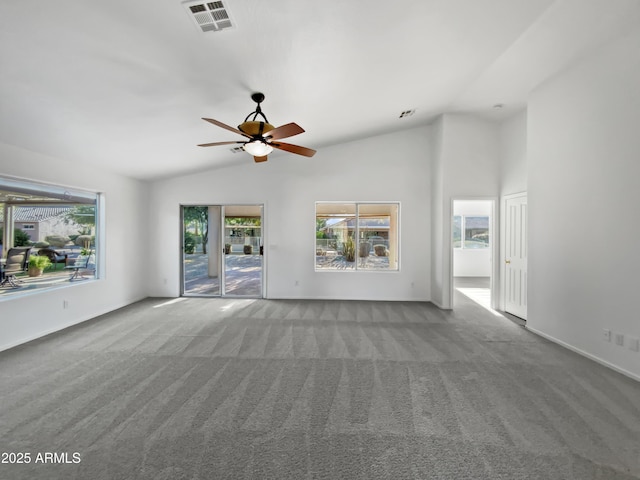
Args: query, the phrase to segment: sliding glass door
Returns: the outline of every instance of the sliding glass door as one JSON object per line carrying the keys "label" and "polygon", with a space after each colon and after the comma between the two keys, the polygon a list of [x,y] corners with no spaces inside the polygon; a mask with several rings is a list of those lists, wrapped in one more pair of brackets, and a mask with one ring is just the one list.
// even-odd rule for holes
{"label": "sliding glass door", "polygon": [[262,297],[263,250],[262,235],[262,205],[230,205],[223,207],[224,215],[224,277],[223,288],[225,296],[239,296]]}
{"label": "sliding glass door", "polygon": [[194,205],[182,207],[182,294],[186,296],[225,296],[262,297],[263,248],[262,236],[262,205]]}

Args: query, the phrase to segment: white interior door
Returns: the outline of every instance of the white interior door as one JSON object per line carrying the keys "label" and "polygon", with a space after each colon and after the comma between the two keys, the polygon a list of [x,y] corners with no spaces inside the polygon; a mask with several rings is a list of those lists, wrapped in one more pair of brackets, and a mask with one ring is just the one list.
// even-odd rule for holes
{"label": "white interior door", "polygon": [[505,275],[505,311],[523,319],[527,319],[527,198],[526,194],[506,198]]}

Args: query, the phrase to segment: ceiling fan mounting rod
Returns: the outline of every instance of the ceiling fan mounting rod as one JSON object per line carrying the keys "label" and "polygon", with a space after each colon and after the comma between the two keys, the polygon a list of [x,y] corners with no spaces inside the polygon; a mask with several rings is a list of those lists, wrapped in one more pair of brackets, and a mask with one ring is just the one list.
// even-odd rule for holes
{"label": "ceiling fan mounting rod", "polygon": [[260,102],[264,101],[265,95],[259,92],[256,92],[251,95],[252,100],[256,102],[257,104],[256,110],[248,115],[247,116],[244,121],[247,122],[252,114],[253,116],[252,121],[256,121],[257,117],[260,116],[263,118],[265,123],[269,123],[260,106]]}

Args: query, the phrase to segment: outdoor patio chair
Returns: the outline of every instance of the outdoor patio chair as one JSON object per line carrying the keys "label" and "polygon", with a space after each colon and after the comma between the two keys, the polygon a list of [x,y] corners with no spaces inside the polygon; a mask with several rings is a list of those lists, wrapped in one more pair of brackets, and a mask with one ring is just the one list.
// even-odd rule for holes
{"label": "outdoor patio chair", "polygon": [[38,256],[47,256],[51,262],[55,270],[57,270],[57,264],[61,263],[64,265],[66,265],[68,254],[61,254],[52,249],[48,248],[41,248],[38,252]]}
{"label": "outdoor patio chair", "polygon": [[75,259],[73,264],[65,266],[65,270],[73,270],[73,274],[71,276],[69,280],[72,281],[80,276],[80,270],[91,270],[90,261],[94,251],[90,251],[90,253],[84,258]]}
{"label": "outdoor patio chair", "polygon": [[14,288],[19,286],[20,281],[15,277],[19,273],[25,271],[28,261],[31,247],[14,247],[9,249],[3,271],[4,278],[0,284],[0,286],[5,286],[9,285]]}

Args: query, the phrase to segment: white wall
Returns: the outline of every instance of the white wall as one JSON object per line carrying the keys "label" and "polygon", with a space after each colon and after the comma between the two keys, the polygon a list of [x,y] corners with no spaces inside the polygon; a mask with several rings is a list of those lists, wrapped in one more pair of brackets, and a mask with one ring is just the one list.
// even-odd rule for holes
{"label": "white wall", "polygon": [[445,160],[444,153],[444,116],[440,116],[434,123],[431,130],[432,144],[431,154],[432,158],[432,175],[430,181],[432,211],[431,232],[431,241],[432,245],[431,254],[431,302],[443,309],[444,287],[444,271],[448,260],[444,254],[445,245],[448,240],[444,230],[444,175],[445,171],[444,164]]}
{"label": "white wall", "polygon": [[497,304],[498,309],[504,310],[505,306],[506,287],[505,282],[505,267],[506,223],[505,208],[506,196],[511,195],[525,193],[527,189],[527,111],[523,110],[501,123],[498,134],[498,142],[500,161],[500,225],[499,229],[500,245],[498,262],[499,268],[499,281],[501,295]]}
{"label": "white wall", "polygon": [[[312,159],[284,153],[272,154],[268,162],[256,165],[248,155],[238,155],[238,166],[155,182],[151,188],[151,235],[156,241],[152,246],[152,255],[164,261],[155,263],[154,280],[150,287],[151,296],[179,296],[180,240],[179,204],[265,204],[265,239],[266,297],[272,298],[364,299],[377,300],[430,300],[430,198],[427,186],[430,178],[429,137],[428,126],[409,130],[319,149]],[[400,272],[315,272],[315,201],[400,201]]]}
{"label": "white wall", "polygon": [[640,28],[607,46],[579,64],[567,70],[535,91],[528,107],[529,273],[528,327],[640,379],[640,353],[603,340],[603,327],[636,338],[640,337],[638,305],[640,254],[636,242],[640,235],[640,224],[638,220],[640,164],[640,47]]}
{"label": "white wall", "polygon": [[[144,250],[151,237],[147,235],[148,188],[145,184],[96,169],[81,166],[0,143],[0,173],[38,182],[49,183],[104,193],[106,208],[106,236],[103,254],[107,253],[103,279],[84,283],[78,281],[72,285],[21,296],[0,299],[2,327],[0,339],[0,350],[4,349],[61,329],[123,306],[146,297],[148,276],[145,266],[147,260]],[[68,301],[68,308],[63,310],[63,300]]]}
{"label": "white wall", "polygon": [[527,112],[524,110],[509,118],[502,122],[499,128],[498,135],[498,142],[500,162],[500,195],[502,196],[525,192],[527,191]]}
{"label": "white wall", "polygon": [[442,308],[452,308],[452,269],[453,257],[451,243],[452,200],[456,198],[469,197],[493,199],[497,198],[499,191],[499,172],[498,125],[490,121],[469,115],[455,114],[445,114],[437,123],[438,127],[437,131],[439,146],[436,152],[440,155],[434,161],[439,173],[433,188],[435,210],[434,213],[433,234],[436,238],[432,257],[437,267],[433,269],[432,286],[432,301]]}
{"label": "white wall", "polygon": [[[492,270],[491,257],[492,248],[476,249],[468,249],[458,248],[453,250],[453,277],[490,277]],[[490,201],[478,200],[454,200],[453,211],[453,216],[484,216],[492,217],[492,204]],[[496,242],[493,237],[493,231],[491,231],[491,236],[490,241],[492,245]]]}

